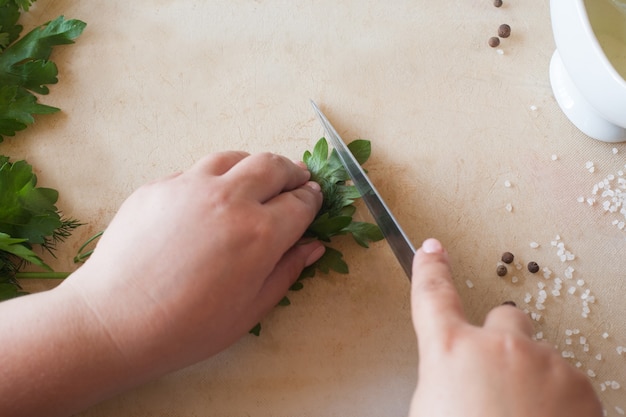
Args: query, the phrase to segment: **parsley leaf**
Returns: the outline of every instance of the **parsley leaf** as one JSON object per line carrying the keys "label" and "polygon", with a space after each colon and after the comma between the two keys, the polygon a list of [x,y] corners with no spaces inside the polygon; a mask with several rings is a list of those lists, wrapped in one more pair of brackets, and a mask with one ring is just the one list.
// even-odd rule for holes
{"label": "parsley leaf", "polygon": [[45,95],[49,93],[48,85],[57,83],[58,68],[49,58],[54,46],[74,43],[74,39],[80,35],[86,26],[84,22],[77,20],[67,20],[62,16],[34,29],[20,39],[17,39],[22,29],[17,23],[20,8],[27,10],[33,2],[24,0],[4,1],[0,0],[0,87],[0,134],[0,143],[4,136],[14,136],[17,131],[25,129],[27,125],[34,122],[33,114],[44,114],[56,112],[60,109],[38,103],[34,93]]}
{"label": "parsley leaf", "polygon": [[8,157],[0,155],[0,224],[0,300],[4,298],[2,294],[16,296],[22,293],[8,291],[3,284],[11,284],[19,288],[14,278],[20,269],[24,262],[32,263],[48,271],[53,271],[32,249],[34,245],[39,245],[53,255],[56,243],[63,241],[80,224],[77,220],[64,218],[56,206],[58,191],[49,188],[37,187],[37,178],[29,164],[25,161],[10,162]]}
{"label": "parsley leaf", "polygon": [[[311,179],[320,184],[324,198],[322,206],[315,218],[305,233],[306,238],[318,239],[325,242],[330,242],[333,237],[347,234],[351,235],[359,246],[368,248],[370,242],[382,240],[384,236],[376,224],[353,221],[353,216],[357,208],[352,204],[361,196],[356,188],[348,183],[350,178],[342,164],[337,153],[334,149],[329,153],[328,143],[325,138],[321,138],[316,144],[312,151],[306,151],[303,156],[303,160],[311,173]],[[302,279],[314,277],[317,270],[327,274],[331,271],[343,274],[349,274],[348,266],[339,250],[326,245],[326,250],[324,254],[318,261],[304,269],[300,275],[297,282],[292,285],[290,291],[300,291],[303,287]],[[369,159],[371,152],[371,141],[360,139],[349,143],[348,147],[359,164],[363,164]],[[260,336],[261,328],[260,322],[249,333]],[[290,305],[289,297],[284,297],[277,305],[282,306]]]}

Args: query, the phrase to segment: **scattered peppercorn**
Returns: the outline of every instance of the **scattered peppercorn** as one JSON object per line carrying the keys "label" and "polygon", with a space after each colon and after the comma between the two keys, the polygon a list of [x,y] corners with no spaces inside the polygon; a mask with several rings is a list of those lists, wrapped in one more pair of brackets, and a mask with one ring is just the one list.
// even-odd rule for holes
{"label": "scattered peppercorn", "polygon": [[490,37],[488,43],[490,47],[497,47],[500,43],[500,39],[497,37]]}
{"label": "scattered peppercorn", "polygon": [[502,6],[503,5],[503,1],[501,0],[494,0],[493,5],[498,8]]}
{"label": "scattered peppercorn", "polygon": [[505,265],[499,265],[497,268],[496,272],[498,276],[502,277],[506,275],[508,271]]}
{"label": "scattered peppercorn", "polygon": [[501,258],[502,262],[507,263],[505,264],[510,264],[512,263],[514,259],[514,255],[510,252],[504,252]]}
{"label": "scattered peppercorn", "polygon": [[534,273],[538,272],[539,270],[539,266],[536,262],[532,261],[530,262],[529,262],[527,267],[528,267],[529,272]]}
{"label": "scattered peppercorn", "polygon": [[501,304],[503,305],[507,305],[515,307],[517,306],[515,302],[511,301],[506,301]]}
{"label": "scattered peppercorn", "polygon": [[511,32],[511,27],[507,24],[503,24],[499,26],[498,31],[498,36],[500,36],[502,38],[507,38],[510,36]]}

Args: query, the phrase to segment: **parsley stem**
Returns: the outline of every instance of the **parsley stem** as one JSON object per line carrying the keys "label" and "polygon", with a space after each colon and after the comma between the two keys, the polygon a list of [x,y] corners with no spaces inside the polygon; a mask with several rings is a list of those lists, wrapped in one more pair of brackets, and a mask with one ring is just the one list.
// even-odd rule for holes
{"label": "parsley stem", "polygon": [[70,274],[69,272],[18,272],[14,274],[14,278],[19,279],[63,279],[67,278]]}

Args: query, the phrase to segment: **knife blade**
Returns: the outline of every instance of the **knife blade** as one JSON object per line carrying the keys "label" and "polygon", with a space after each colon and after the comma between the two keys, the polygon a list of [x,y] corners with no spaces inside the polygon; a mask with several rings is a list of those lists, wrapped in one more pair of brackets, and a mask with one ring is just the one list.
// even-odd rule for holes
{"label": "knife blade", "polygon": [[382,232],[410,282],[412,269],[412,263],[415,252],[414,247],[369,178],[332,125],[312,99],[311,101],[314,110],[326,133],[331,144],[336,151],[343,165]]}

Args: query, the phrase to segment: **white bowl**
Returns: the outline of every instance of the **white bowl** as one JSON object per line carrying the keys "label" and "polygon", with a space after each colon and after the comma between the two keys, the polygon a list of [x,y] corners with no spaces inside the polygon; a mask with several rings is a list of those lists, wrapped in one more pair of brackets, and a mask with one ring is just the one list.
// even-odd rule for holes
{"label": "white bowl", "polygon": [[550,62],[550,80],[555,97],[559,105],[568,118],[577,128],[590,137],[607,142],[617,142],[626,141],[626,54],[626,6],[620,5],[622,0],[550,0],[550,11],[556,50]]}

